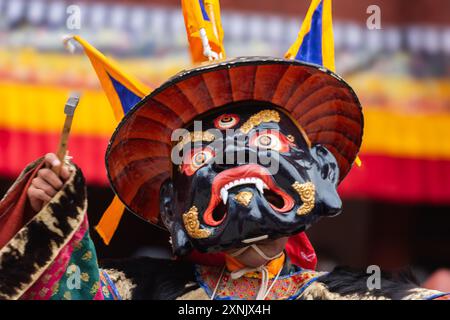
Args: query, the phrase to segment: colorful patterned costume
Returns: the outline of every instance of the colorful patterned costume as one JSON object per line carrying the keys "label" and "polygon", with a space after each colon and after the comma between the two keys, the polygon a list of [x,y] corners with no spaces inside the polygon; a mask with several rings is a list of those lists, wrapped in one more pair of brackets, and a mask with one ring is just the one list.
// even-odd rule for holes
{"label": "colorful patterned costume", "polygon": [[[81,171],[75,167],[72,175],[63,188],[40,212],[32,216],[26,202],[26,189],[42,164],[40,159],[27,167],[0,203],[1,248],[0,253],[0,299],[208,299],[214,294],[216,299],[254,299],[260,283],[260,277],[254,273],[248,273],[237,279],[233,279],[229,271],[221,267],[195,265],[187,262],[142,258],[104,262],[103,268],[99,268],[94,247],[88,232],[86,189]],[[450,297],[442,292],[418,288],[414,283],[385,276],[381,283],[381,290],[368,291],[366,286],[367,274],[340,269],[327,273],[304,269],[294,265],[287,258],[282,260],[282,266],[278,279],[271,276],[269,283],[272,289],[268,292],[267,299],[443,299]]]}
{"label": "colorful patterned costume", "polygon": [[[321,66],[291,60],[268,57],[244,57],[203,66],[179,73],[135,105],[124,117],[113,136],[106,155],[107,169],[112,188],[127,208],[144,219],[167,229],[171,233],[174,255],[184,257],[195,249],[205,254],[253,248],[263,239],[292,238],[286,250],[259,268],[247,269],[230,256],[212,266],[205,263],[207,256],[197,255],[196,262],[142,258],[103,262],[100,268],[88,229],[86,187],[81,170],[72,164],[72,175],[59,192],[38,213],[33,214],[27,202],[27,190],[42,165],[42,159],[29,165],[0,202],[0,299],[220,299],[224,300],[269,299],[287,300],[324,299],[444,299],[450,296],[440,292],[420,288],[409,280],[383,275],[380,289],[368,290],[367,274],[339,268],[329,273],[315,271],[315,252],[299,250],[295,240],[308,241],[300,235],[319,218],[340,213],[342,205],[336,189],[355,161],[362,141],[363,125],[362,110],[355,93],[339,76]],[[206,18],[202,23],[187,24],[188,38],[196,51],[204,49],[203,54],[193,53],[194,60],[213,58],[215,50],[224,56],[221,33],[216,1],[200,1],[200,9],[195,1],[195,12],[185,12],[185,17]],[[301,40],[289,51],[297,51],[300,58],[306,54],[302,42],[313,43],[317,24],[301,29]],[[220,155],[233,154],[240,151],[247,155],[257,155],[257,161],[225,163],[215,161]],[[330,1],[314,0],[306,20],[311,20],[324,10],[330,10]],[[271,173],[258,157],[265,154],[277,155],[278,170]],[[229,129],[235,129],[231,138],[244,138],[240,143],[219,150],[229,138],[220,135]],[[171,162],[171,151],[191,146],[183,155],[181,163]],[[335,65],[331,55],[319,53],[314,62]],[[170,136],[179,127],[188,133],[173,141]],[[209,29],[211,46],[205,46],[205,36],[200,30]],[[204,127],[200,132],[194,128],[195,120],[201,120]],[[194,3],[187,0],[182,3],[186,11]],[[324,20],[323,27],[331,27],[331,20]],[[211,128],[221,133],[213,136]],[[133,97],[138,102],[140,94]]]}

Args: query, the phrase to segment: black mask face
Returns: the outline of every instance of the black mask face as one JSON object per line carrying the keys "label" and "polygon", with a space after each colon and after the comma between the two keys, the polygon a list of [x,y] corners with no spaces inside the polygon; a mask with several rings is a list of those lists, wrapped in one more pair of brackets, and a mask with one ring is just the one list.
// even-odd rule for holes
{"label": "black mask face", "polygon": [[175,255],[183,255],[193,248],[203,252],[215,252],[247,246],[260,239],[274,239],[302,232],[322,216],[331,216],[340,213],[342,203],[336,191],[339,174],[338,165],[333,155],[324,147],[317,145],[310,147],[300,128],[284,113],[272,106],[261,106],[254,102],[221,109],[197,119],[202,127],[200,131],[194,130],[194,124],[187,128],[190,133],[175,145],[173,154],[179,154],[183,162],[173,166],[172,179],[165,182],[161,188],[161,216],[172,237],[172,243]]}

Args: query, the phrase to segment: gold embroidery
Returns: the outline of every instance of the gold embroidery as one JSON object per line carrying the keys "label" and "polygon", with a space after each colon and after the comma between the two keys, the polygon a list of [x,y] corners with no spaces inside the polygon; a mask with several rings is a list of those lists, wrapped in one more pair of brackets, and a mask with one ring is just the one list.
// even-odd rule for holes
{"label": "gold embroidery", "polygon": [[39,296],[42,298],[46,295],[49,289],[45,287],[43,288],[39,291]]}
{"label": "gold embroidery", "polygon": [[308,182],[301,184],[300,183],[296,181],[292,186],[299,195],[303,203],[297,211],[297,215],[305,215],[311,212],[314,207],[315,203],[315,187],[313,183],[312,182]]}
{"label": "gold embroidery", "polygon": [[81,274],[81,280],[85,282],[88,282],[89,280],[89,274],[84,272]]}
{"label": "gold embroidery", "polygon": [[[277,281],[273,281],[269,280],[269,285],[272,281],[271,289],[268,294],[267,300],[285,300],[296,296],[308,286],[307,284],[311,279],[326,274],[321,272],[309,271],[296,272],[289,277],[279,277]],[[250,300],[255,299],[261,280],[257,278],[253,278],[245,276],[235,280],[231,278],[229,272],[225,271],[222,280],[216,292],[218,298],[229,297],[238,297],[242,299]],[[218,275],[221,271],[220,267],[199,266],[197,269],[199,277],[208,288],[214,288],[218,280]],[[185,299],[197,299],[202,298],[197,295],[190,296],[186,295],[181,297]],[[189,291],[193,293],[201,293],[194,291]]]}
{"label": "gold embroidery", "polygon": [[95,294],[96,294],[99,288],[99,282],[95,282],[92,287],[90,291],[90,293],[94,295]]}
{"label": "gold embroidery", "polygon": [[194,143],[199,141],[203,141],[210,142],[214,141],[215,137],[213,134],[207,131],[195,131],[193,132],[189,132],[189,134],[184,135],[178,143],[177,142],[176,149],[177,147],[179,151],[180,150],[188,143]]}
{"label": "gold embroidery", "polygon": [[68,272],[68,270],[63,268],[64,267],[61,267],[56,271],[55,276],[58,277],[62,274],[66,272]]}
{"label": "gold embroidery", "polygon": [[52,290],[52,296],[56,295],[58,293],[59,289],[59,282],[57,282],[53,285]]}
{"label": "gold embroidery", "polygon": [[183,220],[185,228],[188,233],[192,238],[199,239],[205,238],[209,237],[211,233],[209,230],[200,228],[200,223],[198,219],[198,210],[196,206],[192,206],[187,212],[183,214]]}
{"label": "gold embroidery", "polygon": [[48,274],[46,275],[44,275],[42,279],[43,284],[47,284],[48,283],[52,276],[53,275]]}
{"label": "gold embroidery", "polygon": [[65,300],[66,299],[67,300],[71,300],[72,298],[71,293],[68,291],[66,291],[63,296]]}
{"label": "gold embroidery", "polygon": [[252,129],[256,126],[257,126],[264,122],[280,122],[280,116],[278,112],[274,110],[263,110],[253,115],[240,127],[240,131],[241,131],[246,134]]}
{"label": "gold embroidery", "polygon": [[82,256],[82,260],[87,261],[92,259],[92,253],[90,250],[88,251]]}
{"label": "gold embroidery", "polygon": [[66,273],[69,274],[73,273],[77,271],[77,266],[75,264],[71,264],[67,269]]}
{"label": "gold embroidery", "polygon": [[235,200],[240,204],[246,207],[248,207],[249,204],[253,196],[253,193],[249,191],[241,191],[235,196]]}

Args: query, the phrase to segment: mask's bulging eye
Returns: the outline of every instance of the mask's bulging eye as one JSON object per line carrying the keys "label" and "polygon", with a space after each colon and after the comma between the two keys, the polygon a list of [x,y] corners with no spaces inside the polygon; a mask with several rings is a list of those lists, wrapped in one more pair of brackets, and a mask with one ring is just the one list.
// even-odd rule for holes
{"label": "mask's bulging eye", "polygon": [[194,174],[198,169],[204,165],[213,158],[215,157],[215,151],[207,147],[205,148],[198,148],[194,149],[191,153],[186,155],[183,160],[183,163],[181,167],[181,171],[186,175],[190,176]]}
{"label": "mask's bulging eye", "polygon": [[278,131],[270,130],[264,130],[256,133],[252,135],[249,141],[250,146],[255,148],[266,149],[274,150],[280,152],[289,152],[289,142],[285,136]]}
{"label": "mask's bulging eye", "polygon": [[222,115],[215,119],[214,122],[215,127],[222,130],[228,129],[232,128],[238,124],[240,120],[239,116],[235,114],[222,114]]}

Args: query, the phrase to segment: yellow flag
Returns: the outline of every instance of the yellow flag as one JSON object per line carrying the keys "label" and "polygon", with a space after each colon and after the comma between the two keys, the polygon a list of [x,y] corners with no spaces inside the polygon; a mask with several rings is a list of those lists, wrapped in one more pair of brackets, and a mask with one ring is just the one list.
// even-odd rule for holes
{"label": "yellow flag", "polygon": [[[134,77],[125,73],[115,62],[107,58],[103,54],[81,37],[77,36],[69,36],[64,41],[68,46],[70,40],[76,41],[83,48],[85,53],[88,57],[99,79],[101,85],[109,101],[114,113],[116,121],[120,122],[124,116],[134,105],[151,92],[151,89]],[[105,244],[109,244],[118,226],[124,211],[125,207],[116,195],[113,200],[103,215],[95,229],[101,237]]]}
{"label": "yellow flag", "polygon": [[219,0],[182,0],[182,8],[191,55],[193,63],[200,63],[208,60],[208,56],[205,56],[205,47],[209,46],[211,51],[215,52],[218,56],[219,59],[224,59],[226,56],[223,44],[223,37],[224,35],[221,22],[220,9],[220,5]]}
{"label": "yellow flag", "polygon": [[72,36],[64,41],[73,40],[82,46],[92,65],[97,75],[103,89],[107,97],[114,112],[115,118],[119,122],[128,111],[138,102],[152,91],[151,89],[136,78],[124,72],[120,66],[111,59],[107,58],[103,54],[81,37],[77,36]]}

